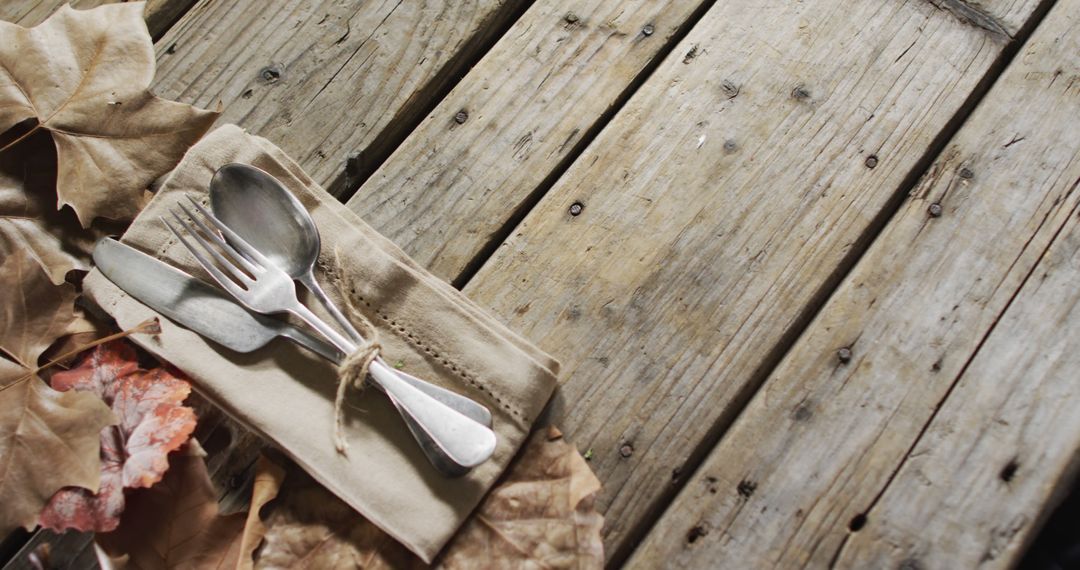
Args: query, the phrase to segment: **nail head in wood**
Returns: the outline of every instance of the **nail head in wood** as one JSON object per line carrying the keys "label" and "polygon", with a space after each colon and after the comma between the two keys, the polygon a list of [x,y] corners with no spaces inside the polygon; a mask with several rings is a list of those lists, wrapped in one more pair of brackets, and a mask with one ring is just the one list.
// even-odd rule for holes
{"label": "nail head in wood", "polygon": [[275,64],[272,64],[263,68],[259,72],[259,77],[262,82],[269,84],[274,83],[281,79],[283,73],[281,67]]}

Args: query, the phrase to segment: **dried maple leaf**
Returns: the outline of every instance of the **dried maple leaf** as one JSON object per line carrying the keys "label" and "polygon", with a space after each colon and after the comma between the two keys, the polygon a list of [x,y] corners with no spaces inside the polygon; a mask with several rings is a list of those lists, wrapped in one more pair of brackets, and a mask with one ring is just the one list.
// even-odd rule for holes
{"label": "dried maple leaf", "polygon": [[55,286],[25,249],[15,249],[5,253],[0,269],[0,290],[5,292],[0,304],[3,318],[0,322],[0,349],[29,372],[36,367],[38,356],[59,337],[78,331],[73,329],[79,321],[74,305],[77,294],[71,285]]}
{"label": "dried maple leaf", "polygon": [[33,121],[27,132],[0,148],[0,153],[42,129],[50,132],[58,155],[57,180],[58,206],[70,204],[85,228],[99,215],[115,219],[131,219],[142,206],[143,190],[177,163],[187,148],[201,137],[217,117],[215,113],[158,98],[147,91],[156,69],[152,42],[142,16],[143,3],[115,3],[80,12],[65,5],[44,22],[32,29],[0,21],[0,133]]}
{"label": "dried maple leaf", "polygon": [[114,532],[97,535],[98,544],[108,559],[103,567],[140,569],[251,568],[253,552],[261,540],[264,529],[259,519],[259,509],[276,496],[284,474],[281,468],[261,456],[258,462],[250,512],[222,516],[218,514],[217,494],[209,477],[203,457],[205,453],[194,439],[191,444],[170,457],[171,467],[161,482],[151,488],[133,492],[119,528]]}
{"label": "dried maple leaf", "polygon": [[41,514],[40,521],[43,527],[60,532],[70,528],[82,531],[109,531],[116,528],[125,505],[123,488],[147,488],[160,481],[168,467],[167,455],[188,440],[196,425],[193,409],[181,405],[192,389],[181,373],[165,366],[146,371],[139,367],[134,349],[125,340],[115,340],[99,346],[84,354],[72,369],[54,374],[51,381],[53,388],[62,391],[73,390],[95,394],[110,406],[119,421],[118,425],[108,427],[100,431],[101,484],[97,493],[76,487],[62,489],[53,496]]}
{"label": "dried maple leaf", "polygon": [[[594,510],[594,497],[601,485],[577,450],[562,440],[561,434],[553,428],[535,435],[522,451],[520,458],[467,521],[444,552],[437,565],[452,568],[602,568],[603,550],[600,532],[604,519]],[[384,568],[424,567],[423,562],[308,477],[291,473],[266,522],[268,528],[263,548],[257,553],[256,568],[310,568],[345,567]]]}
{"label": "dried maple leaf", "polygon": [[36,525],[38,514],[51,495],[60,487],[75,486],[97,490],[100,478],[98,433],[115,419],[101,400],[92,395],[74,392],[62,393],[54,390],[20,364],[0,356],[0,505],[0,535],[5,535],[18,525],[30,528]]}

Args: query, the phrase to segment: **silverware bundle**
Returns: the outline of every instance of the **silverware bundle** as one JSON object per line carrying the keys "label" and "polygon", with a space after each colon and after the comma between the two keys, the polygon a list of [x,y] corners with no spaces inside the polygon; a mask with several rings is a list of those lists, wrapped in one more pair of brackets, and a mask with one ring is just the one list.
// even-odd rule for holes
{"label": "silverware bundle", "polygon": [[[285,337],[338,364],[365,340],[314,280],[313,268],[321,246],[317,228],[304,206],[273,177],[259,169],[241,164],[228,164],[217,171],[210,186],[212,213],[190,198],[190,206],[178,202],[172,221],[162,220],[225,292],[114,240],[101,240],[94,250],[94,260],[103,274],[132,296],[176,322],[231,349],[245,353],[261,347],[277,336]],[[477,402],[388,366],[380,356],[369,367],[369,382],[387,395],[433,465],[446,476],[459,476],[490,458],[496,446],[490,411]],[[298,298],[294,279],[308,288],[340,325],[343,335],[311,311]],[[326,341],[284,321],[266,316],[279,313],[294,314]]]}

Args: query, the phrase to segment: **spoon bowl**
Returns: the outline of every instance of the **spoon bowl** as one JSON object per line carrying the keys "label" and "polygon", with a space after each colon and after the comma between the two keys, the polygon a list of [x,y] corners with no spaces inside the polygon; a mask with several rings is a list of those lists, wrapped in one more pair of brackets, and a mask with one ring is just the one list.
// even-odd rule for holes
{"label": "spoon bowl", "polygon": [[299,200],[274,177],[262,170],[245,164],[231,163],[220,168],[214,175],[210,185],[210,198],[212,210],[216,216],[293,278],[304,282],[312,270],[321,249],[320,237],[314,222]]}

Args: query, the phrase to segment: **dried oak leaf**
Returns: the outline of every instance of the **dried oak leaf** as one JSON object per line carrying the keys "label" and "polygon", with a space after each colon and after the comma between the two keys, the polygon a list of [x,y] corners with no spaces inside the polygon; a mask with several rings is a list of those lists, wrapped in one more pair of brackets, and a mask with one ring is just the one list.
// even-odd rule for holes
{"label": "dried oak leaf", "polygon": [[77,487],[63,488],[55,494],[41,514],[40,522],[43,527],[60,532],[70,528],[82,531],[109,532],[118,526],[125,504],[123,488],[148,488],[160,481],[168,467],[168,454],[186,442],[195,428],[196,420],[193,410],[182,405],[192,388],[180,372],[165,366],[145,371],[139,367],[136,352],[126,340],[114,340],[85,353],[70,370],[54,374],[51,380],[53,388],[65,392],[71,390],[95,394],[109,406],[120,422],[100,431],[101,485],[96,493]]}
{"label": "dried oak leaf", "polygon": [[[600,532],[604,520],[594,509],[594,498],[601,485],[577,450],[562,440],[561,434],[553,428],[535,435],[522,451],[519,459],[466,522],[436,564],[447,568],[602,568],[603,550]],[[309,568],[344,567],[385,568],[424,567],[424,563],[308,477],[290,475],[266,522],[268,528],[263,548],[257,553],[256,568]]]}
{"label": "dried oak leaf", "polygon": [[100,482],[99,432],[113,422],[115,417],[100,399],[90,394],[57,392],[35,375],[38,356],[58,337],[67,333],[76,319],[73,307],[75,292],[70,285],[54,286],[39,266],[21,249],[6,254],[0,266],[0,289],[5,293],[0,299],[0,396],[0,505],[0,536],[17,526],[33,527],[45,502],[61,487],[74,486],[96,491]]}
{"label": "dried oak leaf", "polygon": [[265,504],[275,498],[284,476],[281,468],[263,457],[258,459],[250,512],[222,516],[218,514],[217,493],[210,479],[204,460],[205,453],[194,439],[190,444],[170,457],[171,466],[162,481],[149,489],[141,489],[132,493],[120,525],[114,532],[98,534],[99,557],[106,556],[101,567],[149,570],[164,569],[251,568],[253,552],[262,539],[264,529],[258,513]]}
{"label": "dried oak leaf", "polygon": [[142,15],[143,3],[114,3],[83,11],[64,6],[37,27],[29,28],[0,21],[0,133],[29,121],[35,124],[25,133],[0,149],[0,153],[42,128],[51,134],[57,153],[57,183],[58,207],[71,204],[84,228],[97,216],[130,220],[142,206],[144,188],[176,165],[186,149],[203,135],[218,114],[158,98],[148,91],[155,69],[153,46]]}

